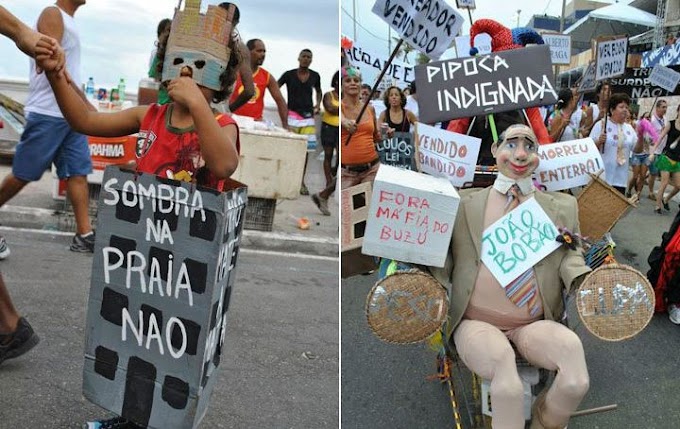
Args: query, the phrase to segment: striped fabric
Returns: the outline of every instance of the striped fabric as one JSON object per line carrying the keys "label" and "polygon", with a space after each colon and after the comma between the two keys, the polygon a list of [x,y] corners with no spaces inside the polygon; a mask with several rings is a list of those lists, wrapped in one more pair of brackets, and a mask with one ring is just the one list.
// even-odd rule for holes
{"label": "striped fabric", "polygon": [[[530,268],[505,287],[505,291],[506,295],[515,306],[522,307],[527,304],[531,316],[537,315],[539,311],[538,300],[538,291],[534,269]],[[504,211],[508,213],[519,205],[519,197],[522,193],[518,185],[513,183],[507,194],[508,200]]]}

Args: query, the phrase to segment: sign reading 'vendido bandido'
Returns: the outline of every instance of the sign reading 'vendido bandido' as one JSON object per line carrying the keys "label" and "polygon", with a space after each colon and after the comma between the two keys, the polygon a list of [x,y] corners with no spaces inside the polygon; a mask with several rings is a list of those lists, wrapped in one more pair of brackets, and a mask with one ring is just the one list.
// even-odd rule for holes
{"label": "sign reading 'vendido bandido'", "polygon": [[230,180],[230,190],[222,193],[190,184],[109,167],[104,174],[99,204],[98,222],[87,314],[83,393],[92,402],[144,427],[155,428],[196,428],[204,416],[214,387],[226,330],[226,317],[233,285],[247,196],[243,185]]}
{"label": "sign reading 'vendido bandido'", "polygon": [[544,44],[520,49],[503,51],[484,56],[440,61],[417,66],[415,70],[419,102],[419,119],[426,123],[433,123],[452,119],[513,110],[527,107],[553,104],[558,100],[553,85],[554,80],[549,47]]}
{"label": "sign reading 'vendido bandido'", "polygon": [[409,0],[377,0],[371,10],[382,19],[402,37],[405,42],[432,59],[437,59],[450,47],[454,39],[458,34],[464,20],[461,15],[444,1],[440,0],[417,1]]}
{"label": "sign reading 'vendido bandido'", "polygon": [[411,171],[385,165],[381,165],[374,181],[373,191],[362,248],[363,254],[430,266],[443,267],[446,259],[460,200],[458,193],[447,180]]}
{"label": "sign reading 'vendido bandido'", "polygon": [[435,127],[420,123],[418,125],[419,156],[421,171],[439,177],[446,177],[454,186],[461,187],[467,182],[471,182],[474,176],[477,159],[481,145],[481,139],[475,137],[448,131]]}
{"label": "sign reading 'vendido bandido'", "polygon": [[595,79],[599,81],[624,74],[626,66],[627,57],[628,37],[624,37],[611,40],[598,41],[596,51],[596,74]]}

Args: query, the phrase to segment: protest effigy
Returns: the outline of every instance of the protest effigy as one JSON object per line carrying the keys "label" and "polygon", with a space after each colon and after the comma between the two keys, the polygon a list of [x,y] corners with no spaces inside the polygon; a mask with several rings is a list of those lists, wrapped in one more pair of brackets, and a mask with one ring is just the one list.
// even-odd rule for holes
{"label": "protest effigy", "polygon": [[437,177],[446,177],[455,187],[460,187],[473,180],[477,159],[481,145],[481,139],[466,135],[447,131],[440,128],[418,123],[418,133],[419,161],[422,172]]}
{"label": "protest effigy", "polygon": [[377,149],[381,164],[389,165],[415,171],[417,171],[417,151],[414,142],[414,134],[409,132],[395,132],[393,137],[388,137],[375,144]]}
{"label": "protest effigy", "polygon": [[549,46],[541,45],[518,49],[498,52],[483,56],[434,62],[416,66],[416,81],[420,99],[432,101],[419,104],[419,118],[422,122],[430,123],[464,117],[514,110],[527,107],[551,104],[557,102],[557,95],[553,85],[554,81]]}
{"label": "protest effigy", "polygon": [[226,318],[233,286],[247,199],[245,186],[228,179],[228,191],[221,192],[151,175],[131,172],[109,166],[103,178],[87,315],[83,393],[87,399],[140,425],[151,428],[196,428],[204,416],[216,380],[226,332]]}
{"label": "protest effigy", "polygon": [[452,234],[460,197],[454,188],[446,179],[434,177],[419,173],[385,165],[381,165],[374,182],[373,191],[361,253],[400,261],[440,267],[444,265]]}
{"label": "protest effigy", "polygon": [[549,191],[558,191],[586,185],[592,180],[590,174],[595,174],[603,169],[603,160],[600,152],[590,138],[581,139],[538,146],[538,151],[540,162],[534,174],[535,180]]}

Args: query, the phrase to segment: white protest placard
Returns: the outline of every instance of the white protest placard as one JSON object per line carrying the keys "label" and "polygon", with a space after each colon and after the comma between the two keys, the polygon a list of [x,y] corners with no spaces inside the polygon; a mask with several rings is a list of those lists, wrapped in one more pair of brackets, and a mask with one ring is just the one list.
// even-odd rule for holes
{"label": "white protest placard", "polygon": [[456,0],[457,7],[460,9],[463,8],[472,9],[476,9],[475,0]]}
{"label": "white protest placard", "polygon": [[500,284],[505,287],[531,267],[560,247],[561,243],[555,241],[559,231],[552,221],[534,198],[530,198],[491,225],[483,232],[481,259]]}
{"label": "white protest placard", "polygon": [[416,49],[432,59],[437,59],[450,47],[463,24],[464,18],[443,0],[432,0],[427,2],[407,0],[377,0],[372,8],[372,12],[379,16],[407,42]]}
{"label": "white protest placard", "polygon": [[460,197],[449,181],[420,173],[381,164],[373,185],[373,191],[361,253],[400,261],[439,267],[443,267],[449,250],[449,246],[459,205]]}
{"label": "white protest placard", "polygon": [[597,82],[595,78],[595,62],[591,61],[586,68],[584,72],[579,86],[577,91],[580,93],[591,92],[595,90],[597,86]]}
{"label": "white protest placard", "polygon": [[616,39],[598,42],[596,50],[596,74],[595,79],[599,81],[624,74],[626,66],[628,41],[626,37]]}
{"label": "white protest placard", "polygon": [[[491,36],[486,33],[482,33],[475,35],[474,44],[477,49],[479,54],[482,55],[490,54],[492,52],[491,43]],[[471,44],[469,35],[455,37],[455,42],[457,58],[463,58],[471,56],[470,54]]]}
{"label": "white protest placard", "polygon": [[569,35],[555,34],[547,33],[541,35],[544,41],[550,48],[552,64],[570,64],[571,58],[571,36]]}
{"label": "white protest placard", "polygon": [[655,85],[667,90],[667,91],[674,92],[677,86],[680,81],[680,73],[677,72],[663,65],[657,64],[653,69],[649,77],[650,84]]}
{"label": "white protest placard", "polygon": [[444,130],[440,128],[418,123],[418,129],[419,159],[422,172],[438,177],[445,177],[451,182],[453,186],[460,187],[473,180],[477,159],[481,145],[481,139]]}
{"label": "white protest placard", "polygon": [[603,161],[600,152],[591,138],[580,139],[544,145],[540,145],[538,151],[540,162],[534,174],[535,179],[549,191],[557,191],[587,185],[591,180],[589,173],[595,174],[603,168]]}
{"label": "white protest placard", "polygon": [[[360,69],[362,73],[364,83],[371,83],[375,81],[389,59],[389,55],[385,56],[360,46],[355,42],[352,48],[345,50],[347,57],[352,65]],[[399,86],[405,86],[415,79],[414,67],[397,60],[393,60],[388,67],[384,76],[385,80],[392,79]]]}

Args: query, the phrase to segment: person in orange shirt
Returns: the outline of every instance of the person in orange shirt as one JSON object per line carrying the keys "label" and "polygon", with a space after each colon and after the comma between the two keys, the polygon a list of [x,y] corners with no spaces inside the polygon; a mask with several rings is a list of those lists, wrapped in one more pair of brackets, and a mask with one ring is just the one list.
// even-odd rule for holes
{"label": "person in orange shirt", "polygon": [[[265,91],[268,89],[277,106],[278,111],[283,129],[288,129],[288,110],[286,102],[282,95],[276,79],[266,70],[262,66],[266,53],[266,48],[264,42],[260,39],[252,39],[247,41],[246,45],[250,52],[250,64],[253,71],[252,76],[253,82],[255,86],[255,95],[245,104],[233,111],[234,114],[251,117],[259,121],[263,120],[264,101]],[[235,85],[235,89],[231,96],[230,103],[234,102],[244,90],[244,86],[241,77],[240,72]]]}

